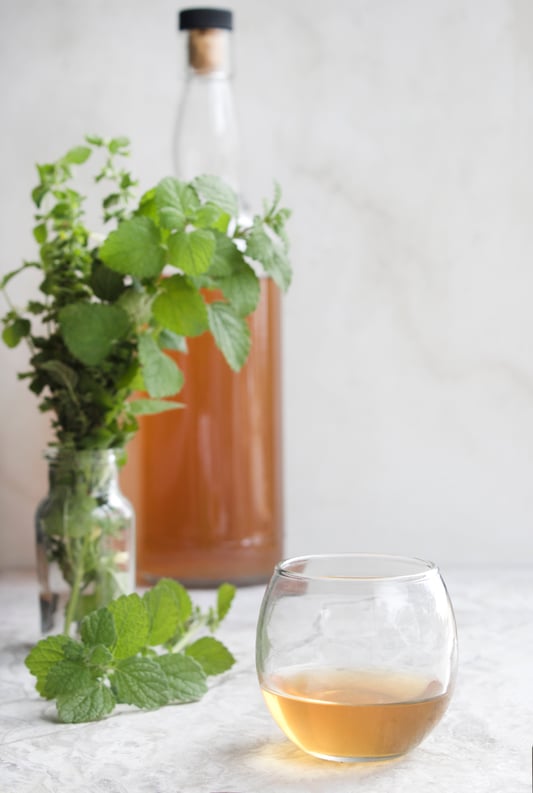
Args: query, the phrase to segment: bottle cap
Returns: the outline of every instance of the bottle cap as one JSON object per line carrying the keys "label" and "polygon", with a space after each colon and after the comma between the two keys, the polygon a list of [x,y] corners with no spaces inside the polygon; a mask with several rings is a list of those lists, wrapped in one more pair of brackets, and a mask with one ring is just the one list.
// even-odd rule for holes
{"label": "bottle cap", "polygon": [[232,11],[220,8],[189,8],[179,12],[178,26],[180,30],[203,29],[219,28],[229,30],[233,30],[233,16]]}

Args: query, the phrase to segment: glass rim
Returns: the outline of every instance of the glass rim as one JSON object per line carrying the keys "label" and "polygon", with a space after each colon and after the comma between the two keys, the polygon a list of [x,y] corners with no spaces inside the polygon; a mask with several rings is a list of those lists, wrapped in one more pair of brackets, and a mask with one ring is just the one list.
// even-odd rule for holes
{"label": "glass rim", "polygon": [[[360,553],[356,552],[340,553],[323,553],[302,555],[288,558],[277,563],[274,571],[279,575],[293,580],[308,581],[380,582],[404,582],[422,580],[441,572],[435,563],[418,557],[380,553]],[[401,572],[390,574],[357,574],[349,575],[310,573],[303,572],[289,568],[298,564],[313,561],[333,561],[336,560],[358,560],[394,563],[407,563],[421,569],[410,572]]]}

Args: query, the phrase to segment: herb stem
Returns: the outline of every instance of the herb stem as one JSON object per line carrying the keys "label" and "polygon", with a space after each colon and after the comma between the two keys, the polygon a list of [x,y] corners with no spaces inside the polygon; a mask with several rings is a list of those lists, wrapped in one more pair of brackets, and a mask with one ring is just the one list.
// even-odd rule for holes
{"label": "herb stem", "polygon": [[85,565],[85,556],[90,533],[87,532],[84,537],[81,552],[77,556],[77,560],[75,571],[75,575],[71,586],[70,595],[65,614],[65,620],[63,634],[69,635],[71,626],[74,620],[78,605]]}
{"label": "herb stem", "polygon": [[187,645],[191,643],[191,639],[203,629],[209,622],[208,616],[202,616],[196,620],[186,632],[181,637],[176,644],[174,644],[170,650],[171,653],[180,653]]}

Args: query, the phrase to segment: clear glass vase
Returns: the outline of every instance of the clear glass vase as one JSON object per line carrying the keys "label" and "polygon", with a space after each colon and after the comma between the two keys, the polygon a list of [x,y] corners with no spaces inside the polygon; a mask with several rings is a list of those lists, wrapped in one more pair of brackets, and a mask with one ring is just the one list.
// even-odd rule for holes
{"label": "clear glass vase", "polygon": [[59,448],[48,451],[49,493],[36,510],[36,536],[41,625],[43,633],[59,628],[67,633],[89,612],[104,605],[117,596],[133,591],[135,575],[135,524],[133,507],[119,490],[118,465],[122,450],[97,450],[77,451]]}

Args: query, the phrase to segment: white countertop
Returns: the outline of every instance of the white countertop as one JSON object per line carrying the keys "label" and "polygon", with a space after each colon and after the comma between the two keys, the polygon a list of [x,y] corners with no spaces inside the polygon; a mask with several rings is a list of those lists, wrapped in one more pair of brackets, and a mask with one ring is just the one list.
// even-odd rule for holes
{"label": "white countertop", "polygon": [[[56,722],[54,705],[39,698],[34,689],[34,681],[22,661],[38,637],[38,604],[33,575],[2,574],[0,578],[0,793],[222,793],[339,793],[355,791],[366,793],[529,793],[531,789],[531,749],[533,741],[533,569],[500,570],[452,568],[443,572],[454,605],[458,624],[460,656],[458,684],[448,712],[430,737],[408,757],[392,763],[358,765],[330,763],[307,756],[285,739],[266,710],[256,681],[254,661],[255,625],[263,588],[242,588],[219,635],[239,660],[230,672],[212,682],[210,690],[202,701],[148,712],[119,710],[102,722],[67,726]],[[213,592],[194,592],[193,599],[200,603],[213,602]]]}

